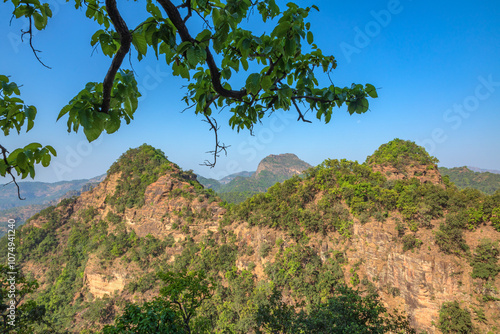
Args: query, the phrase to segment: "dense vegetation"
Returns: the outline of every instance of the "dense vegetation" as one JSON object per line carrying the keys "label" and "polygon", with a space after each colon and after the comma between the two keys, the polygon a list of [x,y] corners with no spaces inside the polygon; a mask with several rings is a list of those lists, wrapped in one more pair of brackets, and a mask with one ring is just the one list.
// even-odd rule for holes
{"label": "dense vegetation", "polygon": [[461,189],[468,188],[472,188],[477,189],[487,194],[492,194],[496,191],[500,189],[500,174],[496,174],[488,172],[475,172],[466,167],[460,167],[452,168],[440,167],[439,169],[440,173],[444,176],[448,176],[450,181],[454,183],[457,187]]}
{"label": "dense vegetation", "polygon": [[367,157],[366,162],[371,165],[377,164],[378,165],[388,165],[400,170],[411,165],[415,164],[432,166],[439,162],[436,158],[429,155],[423,147],[417,145],[413,142],[399,139],[394,139],[388,143],[380,146],[371,156]]}
{"label": "dense vegetation", "polygon": [[420,228],[430,228],[436,219],[443,221],[436,235],[437,242],[444,251],[453,253],[461,244],[461,234],[464,229],[472,229],[491,220],[496,228],[500,229],[499,225],[495,223],[500,204],[500,192],[491,197],[474,190],[460,191],[451,185],[447,187],[421,182],[416,179],[400,180],[387,180],[384,175],[372,171],[370,167],[345,160],[327,160],[322,164],[307,171],[304,178],[295,177],[272,187],[264,194],[259,194],[232,208],[226,219],[246,221],[253,225],[263,225],[288,230],[291,235],[299,237],[305,232],[321,232],[338,231],[347,235],[354,218],[363,223],[372,218],[379,221],[387,220],[391,212],[398,212],[402,220],[402,228],[414,233]]}
{"label": "dense vegetation", "polygon": [[108,198],[107,202],[116,207],[119,212],[123,212],[125,208],[140,207],[144,204],[144,193],[147,186],[154,182],[167,171],[174,169],[174,165],[166,158],[163,152],[148,145],[144,144],[136,149],[131,149],[126,152],[112,165],[108,171],[108,176],[115,173],[121,173],[116,190],[114,195]]}

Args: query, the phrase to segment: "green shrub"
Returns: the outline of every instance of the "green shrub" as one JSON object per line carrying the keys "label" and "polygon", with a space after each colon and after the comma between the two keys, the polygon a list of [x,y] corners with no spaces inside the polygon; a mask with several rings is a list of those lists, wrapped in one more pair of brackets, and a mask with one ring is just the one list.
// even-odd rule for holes
{"label": "green shrub", "polygon": [[463,230],[466,225],[466,218],[463,212],[459,212],[447,215],[446,220],[444,224],[440,224],[439,230],[435,232],[435,240],[441,251],[445,253],[450,254],[454,253],[457,254],[464,251],[467,251],[469,248],[465,241],[463,237]]}
{"label": "green shrub", "polygon": [[447,302],[442,304],[439,314],[439,319],[438,328],[445,334],[469,334],[475,332],[472,322],[470,312],[467,310],[462,309],[457,301]]}
{"label": "green shrub", "polygon": [[494,278],[500,271],[500,266],[498,263],[498,257],[500,253],[498,242],[494,242],[489,239],[483,239],[478,246],[475,251],[471,263],[472,268],[473,266],[472,277],[475,278],[487,279]]}
{"label": "green shrub", "polygon": [[265,258],[267,257],[272,248],[270,244],[266,242],[263,242],[260,247],[259,252],[260,257]]}
{"label": "green shrub", "polygon": [[405,252],[409,250],[413,250],[414,248],[418,248],[422,245],[422,241],[417,238],[416,238],[414,234],[408,234],[404,236],[403,236],[401,240],[403,244],[403,252]]}

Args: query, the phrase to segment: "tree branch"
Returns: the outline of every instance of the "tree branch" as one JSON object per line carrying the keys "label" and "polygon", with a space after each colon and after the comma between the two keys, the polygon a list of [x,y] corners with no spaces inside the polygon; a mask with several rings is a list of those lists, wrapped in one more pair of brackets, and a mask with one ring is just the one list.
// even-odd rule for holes
{"label": "tree branch", "polygon": [[[18,198],[21,200],[25,200],[25,198],[21,198],[20,193],[20,188],[17,182],[16,181],[15,176],[12,174],[11,169],[12,168],[9,164],[7,158],[7,156],[8,150],[0,144],[0,149],[3,156],[3,159],[7,167],[7,173],[11,175],[12,179],[11,183],[12,182],[16,185],[18,194]],[[6,185],[10,183],[10,182],[6,184]]]}
{"label": "tree branch", "polygon": [[125,22],[117,9],[116,0],[106,0],[105,3],[106,9],[113,25],[120,37],[120,47],[114,57],[103,82],[103,100],[100,112],[108,113],[111,97],[111,91],[116,74],[122,63],[124,58],[129,51],[132,40],[132,36]]}
{"label": "tree branch", "polygon": [[215,134],[215,148],[213,151],[209,151],[206,153],[213,153],[214,158],[213,162],[211,162],[207,160],[202,164],[201,165],[207,166],[213,168],[216,164],[217,158],[221,152],[223,152],[227,155],[227,148],[230,147],[223,144],[220,144],[218,138],[218,132],[219,128],[215,119],[205,115],[206,118],[205,122],[209,123],[211,127],[210,130],[213,130]]}
{"label": "tree branch", "polygon": [[292,103],[293,103],[299,115],[298,119],[296,120],[302,120],[303,122],[312,123],[311,121],[305,119],[304,116],[298,106],[295,100],[293,99],[292,98]]}
{"label": "tree branch", "polygon": [[[240,100],[247,95],[246,89],[238,90],[240,91],[232,90],[228,90],[223,87],[221,81],[221,74],[219,69],[208,46],[205,49],[207,56],[206,62],[209,68],[214,89],[218,94],[224,97]],[[185,21],[181,17],[177,7],[169,0],[158,0],[158,2],[163,8],[174,25],[176,27],[180,37],[183,42],[188,41],[194,44],[198,42],[190,34],[185,24]]]}
{"label": "tree branch", "polygon": [[49,69],[51,69],[52,68],[48,66],[42,62],[37,53],[38,52],[42,52],[39,50],[37,50],[34,48],[32,40],[33,40],[32,25],[32,18],[33,17],[29,16],[29,27],[28,31],[25,31],[21,30],[22,34],[21,36],[21,40],[23,40],[23,36],[26,34],[30,35],[29,36],[29,44],[36,58],[40,64]]}

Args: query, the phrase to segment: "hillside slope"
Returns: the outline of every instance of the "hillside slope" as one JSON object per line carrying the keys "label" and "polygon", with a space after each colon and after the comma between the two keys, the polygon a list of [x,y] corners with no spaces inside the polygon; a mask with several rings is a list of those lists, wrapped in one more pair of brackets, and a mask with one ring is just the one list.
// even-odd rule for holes
{"label": "hillside slope", "polygon": [[461,189],[470,188],[477,189],[487,194],[492,194],[500,189],[500,174],[497,174],[489,172],[482,172],[474,171],[465,166],[463,167],[458,167],[452,168],[440,167],[439,169],[440,173],[444,176],[448,176],[450,181],[454,183],[455,185]]}
{"label": "hillside slope", "polygon": [[[449,312],[449,303],[456,301],[464,318],[456,321],[484,332],[495,332],[500,326],[500,289],[498,257],[500,234],[500,195],[490,196],[438,182],[433,175],[414,175],[410,173],[417,164],[427,171],[436,171],[436,165],[421,165],[417,160],[398,166],[398,175],[390,180],[374,162],[364,164],[343,160],[329,160],[307,171],[303,177],[296,176],[228,209],[209,191],[200,186],[192,173],[185,172],[165,158],[162,152],[145,145],[126,153],[111,167],[105,180],[94,189],[74,199],[68,199],[32,218],[20,231],[19,261],[24,272],[31,273],[41,284],[33,298],[46,308],[52,324],[75,333],[112,323],[127,301],[141,303],[157,295],[161,285],[155,273],[159,271],[200,270],[217,282],[212,297],[203,304],[202,311],[210,320],[211,332],[253,333],[259,326],[259,311],[269,310],[278,290],[283,296],[278,300],[292,307],[302,306],[306,314],[333,297],[342,283],[361,290],[367,297],[377,292],[388,309],[404,310],[418,332],[439,333],[439,328],[446,329],[439,319],[439,312]],[[405,142],[409,150],[417,149],[415,143]],[[385,153],[393,145],[386,145],[380,152]],[[6,247],[7,239],[2,238],[0,247]]]}

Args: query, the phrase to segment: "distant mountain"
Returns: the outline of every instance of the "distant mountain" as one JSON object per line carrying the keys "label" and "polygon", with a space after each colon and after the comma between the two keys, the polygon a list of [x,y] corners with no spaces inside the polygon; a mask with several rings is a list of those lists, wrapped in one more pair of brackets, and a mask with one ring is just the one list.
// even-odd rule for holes
{"label": "distant mountain", "polygon": [[237,173],[231,174],[219,180],[220,183],[222,184],[226,184],[228,183],[237,177],[250,177],[254,175],[255,173],[255,171],[250,171],[252,172],[247,171],[243,171]]}
{"label": "distant mountain", "polygon": [[21,191],[20,195],[24,200],[19,200],[16,186],[13,183],[3,186],[0,196],[0,237],[6,233],[8,220],[13,218],[16,222],[16,226],[21,226],[29,218],[45,208],[58,203],[63,199],[79,195],[83,192],[89,190],[97,185],[104,179],[105,175],[101,175],[90,179],[85,179],[69,181],[62,181],[54,183],[38,182],[19,182],[19,186]]}
{"label": "distant mountain", "polygon": [[19,182],[20,190],[20,196],[25,200],[19,200],[15,184],[11,183],[2,187],[2,191],[0,194],[0,210],[3,210],[21,206],[47,204],[60,198],[68,192],[71,191],[80,191],[83,186],[89,183],[98,183],[103,180],[105,175],[101,175],[91,179],[84,179],[68,181],[61,181],[53,183],[39,182]]}
{"label": "distant mountain", "polygon": [[476,167],[471,166],[467,166],[467,168],[471,170],[471,171],[478,172],[482,173],[487,172],[495,174],[500,174],[500,170],[487,169],[483,169]]}
{"label": "distant mountain", "polygon": [[[500,174],[489,172],[480,172],[469,169],[471,168],[464,166],[462,167],[449,168],[443,167],[439,168],[440,173],[444,176],[448,176],[450,181],[454,183],[457,187],[461,189],[468,188],[472,188],[477,189],[487,194],[492,194],[500,188]],[[481,170],[483,169],[475,168],[477,170]]]}
{"label": "distant mountain", "polygon": [[313,166],[300,159],[294,154],[286,153],[287,154],[271,155],[264,158],[259,164],[256,172],[250,172],[246,171],[229,175],[218,181],[214,179],[208,179],[198,175],[198,180],[205,188],[209,188],[218,193],[221,198],[231,203],[238,203],[248,198],[257,193],[263,192],[276,183],[285,181],[295,175],[299,175],[305,170]]}

